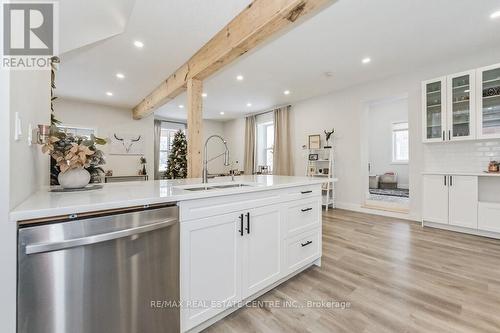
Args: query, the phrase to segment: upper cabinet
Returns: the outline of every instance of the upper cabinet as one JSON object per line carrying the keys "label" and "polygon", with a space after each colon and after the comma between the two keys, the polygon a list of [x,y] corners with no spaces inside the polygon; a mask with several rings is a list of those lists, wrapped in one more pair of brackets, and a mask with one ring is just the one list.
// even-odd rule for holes
{"label": "upper cabinet", "polygon": [[423,134],[424,142],[441,142],[445,140],[446,124],[446,77],[436,79],[423,82],[422,86],[423,108]]}
{"label": "upper cabinet", "polygon": [[477,137],[480,139],[493,138],[500,138],[500,64],[477,69],[478,83],[477,94],[478,100],[478,133]]}
{"label": "upper cabinet", "polygon": [[447,94],[448,98],[447,107],[447,121],[448,127],[447,140],[454,141],[471,139],[475,139],[475,86],[475,70],[461,73],[448,76],[447,81]]}
{"label": "upper cabinet", "polygon": [[500,64],[495,65],[422,82],[423,122],[423,142],[442,142],[494,138],[500,138]]}

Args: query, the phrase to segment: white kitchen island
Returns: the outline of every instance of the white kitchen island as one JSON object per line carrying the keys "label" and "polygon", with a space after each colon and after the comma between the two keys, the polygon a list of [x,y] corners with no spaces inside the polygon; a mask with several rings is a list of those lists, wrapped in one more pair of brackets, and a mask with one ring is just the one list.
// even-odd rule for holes
{"label": "white kitchen island", "polygon": [[319,265],[321,257],[321,187],[322,179],[306,177],[260,176],[241,176],[233,181],[229,178],[218,178],[208,183],[209,188],[205,190],[197,179],[177,181],[157,181],[109,184],[105,184],[103,189],[85,192],[53,193],[44,188],[11,212],[11,219],[21,224],[73,219],[78,223],[78,219],[86,214],[98,212],[111,212],[176,202],[179,207],[180,235],[180,270],[181,332],[199,331],[296,274],[314,264]]}

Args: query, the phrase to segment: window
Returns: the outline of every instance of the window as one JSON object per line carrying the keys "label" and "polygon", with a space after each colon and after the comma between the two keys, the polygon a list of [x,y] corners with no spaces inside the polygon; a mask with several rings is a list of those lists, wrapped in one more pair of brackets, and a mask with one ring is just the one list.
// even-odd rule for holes
{"label": "window", "polygon": [[159,172],[163,172],[166,171],[168,163],[168,158],[170,154],[170,151],[175,134],[179,129],[183,130],[185,133],[186,125],[181,123],[167,122],[162,122],[161,129],[160,140],[159,163]]}
{"label": "window", "polygon": [[407,164],[409,160],[409,141],[408,122],[403,122],[399,123],[392,123],[392,162],[395,163]]}
{"label": "window", "polygon": [[89,128],[80,127],[65,125],[61,125],[57,127],[63,132],[70,135],[76,136],[85,137],[89,139],[91,138],[91,135],[96,135],[96,133],[95,129]]}
{"label": "window", "polygon": [[267,171],[270,173],[272,172],[273,162],[274,136],[274,121],[268,119],[271,117],[266,117],[259,122],[259,118],[257,121],[257,170],[261,169],[261,167],[267,167]]}

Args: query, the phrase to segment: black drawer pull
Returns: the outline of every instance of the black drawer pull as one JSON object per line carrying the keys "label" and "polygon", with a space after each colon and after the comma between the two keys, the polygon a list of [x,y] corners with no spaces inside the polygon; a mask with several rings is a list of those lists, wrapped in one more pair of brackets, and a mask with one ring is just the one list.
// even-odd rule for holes
{"label": "black drawer pull", "polygon": [[308,241],[305,243],[301,243],[301,246],[304,247],[309,245],[312,244],[312,241]]}
{"label": "black drawer pull", "polygon": [[246,215],[247,219],[247,226],[246,228],[247,234],[250,234],[250,214],[248,211]]}
{"label": "black drawer pull", "polygon": [[301,194],[308,194],[314,192],[311,190],[307,191],[301,191]]}
{"label": "black drawer pull", "polygon": [[302,212],[305,212],[310,211],[314,208],[304,208],[306,209],[301,209]]}

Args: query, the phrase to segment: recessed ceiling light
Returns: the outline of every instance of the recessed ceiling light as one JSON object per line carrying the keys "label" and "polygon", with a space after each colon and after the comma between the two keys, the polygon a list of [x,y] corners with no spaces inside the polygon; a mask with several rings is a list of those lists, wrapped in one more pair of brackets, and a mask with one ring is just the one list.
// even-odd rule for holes
{"label": "recessed ceiling light", "polygon": [[367,57],[363,59],[362,58],[362,63],[365,64],[367,64],[371,62],[371,58]]}
{"label": "recessed ceiling light", "polygon": [[184,107],[185,106],[181,104],[177,106],[180,108],[183,109]]}
{"label": "recessed ceiling light", "polygon": [[290,91],[289,90],[285,90],[283,93],[285,94],[283,95],[289,95],[290,93]]}
{"label": "recessed ceiling light", "polygon": [[206,98],[208,96],[207,93],[202,93],[201,97],[202,96],[204,98]]}
{"label": "recessed ceiling light", "polygon": [[224,115],[225,113],[224,112],[220,112],[220,115]]}
{"label": "recessed ceiling light", "polygon": [[253,105],[251,103],[247,103],[246,105],[247,107],[251,107]]}
{"label": "recessed ceiling light", "polygon": [[244,79],[243,75],[238,75],[237,77],[236,75],[236,80],[241,81]]}
{"label": "recessed ceiling light", "polygon": [[500,9],[499,11],[493,12],[490,16],[491,20],[492,19],[500,18]]}
{"label": "recessed ceiling light", "polygon": [[106,95],[109,96],[113,96],[113,93],[111,92],[106,92]]}
{"label": "recessed ceiling light", "polygon": [[140,41],[136,40],[135,42],[134,40],[134,46],[136,46],[138,48],[142,48],[144,47],[144,43]]}
{"label": "recessed ceiling light", "polygon": [[126,76],[122,73],[117,73],[116,76],[118,79],[124,79],[125,77]]}

